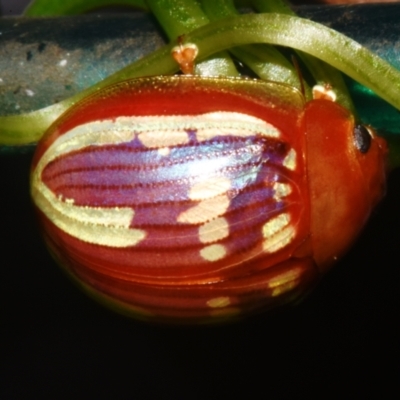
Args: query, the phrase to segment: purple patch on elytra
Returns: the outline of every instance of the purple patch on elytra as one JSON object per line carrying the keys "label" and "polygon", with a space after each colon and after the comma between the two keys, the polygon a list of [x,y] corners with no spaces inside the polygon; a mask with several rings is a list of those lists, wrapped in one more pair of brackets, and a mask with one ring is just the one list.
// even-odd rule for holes
{"label": "purple patch on elytra", "polygon": [[[130,142],[114,145],[94,145],[62,155],[48,164],[42,172],[42,178],[45,183],[56,195],[65,198],[74,199],[74,204],[96,207],[131,207],[137,210],[144,209],[148,210],[139,219],[142,224],[156,216],[160,223],[171,223],[181,210],[187,209],[196,204],[190,198],[190,188],[200,182],[211,181],[216,177],[223,177],[229,179],[231,186],[229,194],[232,198],[231,207],[242,207],[254,202],[260,204],[264,202],[269,203],[274,194],[269,187],[262,182],[275,181],[281,173],[282,162],[288,150],[284,144],[276,139],[267,138],[257,135],[244,137],[234,136],[217,136],[209,140],[201,142],[196,141],[195,131],[188,131],[190,141],[186,144],[172,147],[165,153],[156,149],[146,147],[136,138]],[[161,211],[149,212],[153,208]]]}

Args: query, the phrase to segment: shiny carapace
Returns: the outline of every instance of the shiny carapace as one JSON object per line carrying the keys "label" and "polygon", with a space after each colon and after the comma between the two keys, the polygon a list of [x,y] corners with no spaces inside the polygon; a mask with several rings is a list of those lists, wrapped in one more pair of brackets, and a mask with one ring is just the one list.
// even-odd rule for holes
{"label": "shiny carapace", "polygon": [[33,162],[31,184],[33,199],[39,214],[46,241],[54,257],[86,290],[109,305],[135,316],[164,321],[200,322],[240,316],[290,302],[304,295],[327,269],[346,251],[361,229],[384,190],[385,143],[370,130],[357,124],[350,112],[332,101],[320,99],[307,102],[297,90],[284,84],[243,79],[175,76],[144,78],[123,82],[103,90],[75,105],[50,128],[39,144]]}

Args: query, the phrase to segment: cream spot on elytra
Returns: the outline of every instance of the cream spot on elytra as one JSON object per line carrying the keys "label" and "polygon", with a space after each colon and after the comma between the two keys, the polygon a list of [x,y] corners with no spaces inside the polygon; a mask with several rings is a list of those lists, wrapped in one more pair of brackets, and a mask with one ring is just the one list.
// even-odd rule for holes
{"label": "cream spot on elytra", "polygon": [[288,196],[292,191],[292,189],[290,185],[288,184],[277,182],[275,182],[273,186],[274,192],[274,196],[273,196],[276,201],[279,201],[284,197]]}
{"label": "cream spot on elytra", "polygon": [[267,238],[263,243],[263,250],[268,253],[272,253],[277,251],[283,248],[291,242],[295,235],[295,230],[292,226],[288,226],[281,231],[272,236]]}
{"label": "cream spot on elytra", "polygon": [[288,225],[290,221],[290,215],[287,213],[283,213],[279,215],[278,216],[271,219],[263,225],[262,231],[263,235],[264,238],[268,238],[272,236],[278,232],[284,227]]}
{"label": "cream spot on elytra", "polygon": [[191,187],[189,193],[189,198],[192,200],[201,200],[213,197],[227,192],[231,188],[231,184],[230,179],[222,176],[215,176],[217,177],[212,177],[205,181],[198,182]]}
{"label": "cream spot on elytra", "polygon": [[283,166],[284,166],[290,170],[295,170],[297,162],[296,159],[296,151],[293,149],[291,149],[288,153],[283,161]]}
{"label": "cream spot on elytra", "polygon": [[207,222],[218,217],[226,212],[229,206],[230,201],[226,195],[222,195],[209,199],[205,200],[183,212],[178,216],[177,221],[181,223],[198,224]]}
{"label": "cream spot on elytra", "polygon": [[199,240],[203,243],[208,243],[217,241],[226,238],[229,234],[229,223],[225,218],[221,217],[210,221],[199,227]]}
{"label": "cream spot on elytra", "polygon": [[217,261],[225,257],[226,255],[226,250],[225,246],[218,244],[214,244],[209,246],[205,247],[201,250],[200,251],[200,255],[204,260],[212,262]]}
{"label": "cream spot on elytra", "polygon": [[289,244],[295,235],[295,231],[294,227],[290,225],[290,215],[287,213],[283,213],[273,218],[263,225],[262,230],[262,234],[264,238],[263,247],[263,251],[270,253],[274,252],[284,247]]}

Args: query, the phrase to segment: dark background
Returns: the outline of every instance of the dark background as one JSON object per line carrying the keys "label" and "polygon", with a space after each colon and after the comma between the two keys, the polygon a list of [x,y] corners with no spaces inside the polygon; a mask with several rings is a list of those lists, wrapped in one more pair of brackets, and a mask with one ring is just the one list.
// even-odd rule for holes
{"label": "dark background", "polygon": [[276,399],[284,399],[296,396],[324,396],[328,393],[343,394],[359,398],[376,389],[383,398],[392,389],[398,393],[398,328],[399,282],[398,277],[399,257],[398,232],[400,224],[400,173],[390,175],[388,195],[374,214],[363,234],[350,252],[303,303],[291,309],[272,314],[254,317],[240,323],[221,326],[199,327],[179,327],[157,326],[128,319],[101,307],[81,293],[60,271],[45,249],[36,225],[28,192],[28,174],[31,156],[27,154],[0,158],[0,208],[2,215],[0,226],[1,250],[1,344],[0,399],[55,398],[59,399],[84,398],[136,399],[173,398],[197,399],[220,398],[236,394],[243,398],[252,398],[260,395]]}
{"label": "dark background", "polygon": [[16,15],[21,14],[26,6],[31,1],[27,0],[0,0],[0,10],[2,11],[3,15]]}
{"label": "dark background", "polygon": [[[103,308],[84,295],[63,275],[47,252],[39,234],[30,201],[28,177],[31,156],[29,152],[24,154],[0,157],[0,238],[1,242],[0,319],[0,399],[56,398],[61,399],[105,398],[110,399],[208,399],[229,397],[286,399],[294,397],[331,397],[341,395],[358,398],[378,396],[395,398],[398,391],[398,356],[399,282],[400,172],[392,173],[389,179],[388,194],[373,215],[358,241],[349,253],[323,280],[313,293],[301,305],[279,312],[250,318],[240,323],[206,327],[179,327],[157,326],[128,319]],[[18,2],[14,0],[11,7],[16,11]]]}

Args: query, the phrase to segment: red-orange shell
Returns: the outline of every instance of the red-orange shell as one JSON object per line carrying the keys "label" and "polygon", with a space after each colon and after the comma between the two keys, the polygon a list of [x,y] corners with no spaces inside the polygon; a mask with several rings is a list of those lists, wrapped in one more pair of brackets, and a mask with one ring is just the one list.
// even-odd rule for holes
{"label": "red-orange shell", "polygon": [[367,154],[361,154],[354,145],[354,120],[347,110],[328,100],[315,100],[306,104],[303,98],[294,88],[278,83],[239,79],[174,76],[137,79],[121,83],[103,90],[75,105],[52,126],[38,145],[32,168],[32,195],[40,216],[47,244],[58,261],[92,294],[130,314],[162,320],[199,321],[235,316],[286,303],[304,294],[330,264],[347,249],[363,225],[373,206],[381,196],[384,183],[384,143],[375,137]]}

